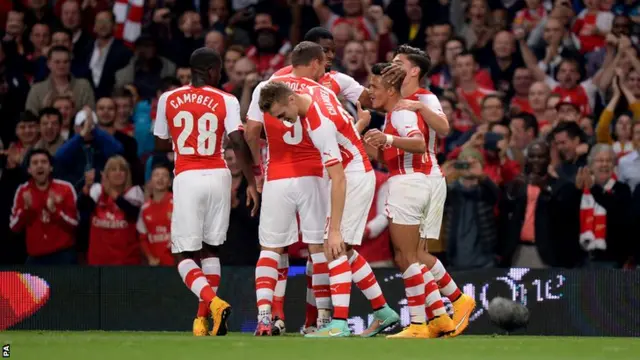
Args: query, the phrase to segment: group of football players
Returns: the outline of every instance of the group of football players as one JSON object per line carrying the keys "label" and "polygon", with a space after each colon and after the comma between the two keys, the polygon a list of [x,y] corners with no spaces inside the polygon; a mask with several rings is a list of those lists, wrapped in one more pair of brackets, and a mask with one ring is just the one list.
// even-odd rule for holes
{"label": "group of football players", "polygon": [[[448,133],[449,125],[436,96],[420,86],[420,80],[429,72],[430,60],[424,51],[405,45],[398,47],[392,63],[374,64],[368,89],[347,75],[330,70],[336,52],[332,34],[324,28],[313,28],[292,51],[291,63],[255,88],[244,127],[241,121],[238,100],[215,88],[220,76],[221,61],[219,55],[206,48],[196,50],[191,56],[192,84],[164,93],[159,102],[154,133],[175,151],[174,207],[171,232],[172,250],[179,260],[178,269],[183,281],[201,300],[193,328],[195,336],[226,334],[230,305],[216,295],[220,277],[220,265],[216,250],[225,240],[230,208],[230,175],[223,158],[222,138],[226,133],[237,155],[248,183],[247,198],[253,214],[257,214],[261,191],[259,239],[262,248],[255,272],[255,280],[258,315],[257,336],[278,335],[284,328],[283,300],[288,266],[287,248],[301,239],[308,247],[310,255],[307,264],[308,287],[305,338],[344,337],[351,335],[347,322],[352,280],[369,300],[374,311],[374,320],[362,336],[373,336],[399,323],[399,316],[387,303],[370,265],[353,247],[362,244],[367,216],[373,200],[376,181],[370,159],[385,165],[389,172],[386,212],[396,265],[402,273],[412,323],[391,338],[428,338],[458,336],[467,326],[476,301],[460,291],[439,260],[428,252],[427,240],[438,240],[447,188],[436,159],[437,138]],[[386,113],[384,128],[367,130],[371,117],[363,107]],[[338,95],[357,106],[357,122],[341,105]],[[260,141],[263,130],[266,137],[266,161],[262,161]],[[451,317],[445,309],[442,296],[451,300],[454,312]],[[208,314],[214,325],[209,332]]]}

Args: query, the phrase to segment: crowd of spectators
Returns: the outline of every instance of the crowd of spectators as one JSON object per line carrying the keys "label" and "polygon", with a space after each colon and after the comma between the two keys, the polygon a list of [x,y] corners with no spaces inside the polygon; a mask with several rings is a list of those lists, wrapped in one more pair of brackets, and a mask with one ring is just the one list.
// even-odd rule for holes
{"label": "crowd of spectators", "polygon": [[[0,170],[0,263],[12,264],[169,265],[172,153],[155,152],[152,126],[159,94],[190,82],[189,54],[202,45],[217,50],[224,59],[221,89],[238,97],[244,118],[255,86],[288,63],[288,54],[310,28],[323,25],[333,33],[335,44],[334,68],[367,85],[371,64],[391,60],[399,43],[417,47],[429,54],[433,67],[423,84],[438,96],[451,125],[451,133],[440,141],[438,158],[450,184],[441,241],[428,245],[454,268],[463,269],[503,266],[548,267],[636,267],[640,258],[640,68],[639,50],[640,0],[620,0],[145,0],[140,36],[132,44],[115,37],[116,18],[111,0],[6,0],[0,4]],[[224,152],[233,174],[232,211],[228,240],[221,252],[223,264],[254,265],[258,255],[257,222],[244,207],[244,183],[231,148]],[[382,189],[372,210],[362,251],[384,264],[391,259],[382,211],[384,195]],[[385,117],[377,112],[370,126],[381,127]],[[384,170],[379,166],[378,182],[383,190]],[[355,105],[345,102],[345,107],[355,114]]]}

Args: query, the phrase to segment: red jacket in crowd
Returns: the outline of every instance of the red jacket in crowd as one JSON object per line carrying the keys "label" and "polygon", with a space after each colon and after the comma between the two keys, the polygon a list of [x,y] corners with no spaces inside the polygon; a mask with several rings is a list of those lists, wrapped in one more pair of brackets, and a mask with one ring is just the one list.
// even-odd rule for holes
{"label": "red jacket in crowd", "polygon": [[[10,221],[11,231],[20,232],[26,228],[26,248],[29,256],[41,256],[50,254],[73,247],[75,243],[75,229],[78,224],[79,215],[76,206],[76,193],[72,185],[65,181],[52,179],[47,189],[42,190],[38,188],[33,180],[28,181],[20,186],[15,194]],[[55,211],[51,212],[47,206],[47,201],[50,196],[54,199]],[[27,207],[25,203],[25,197],[31,197],[31,205]]]}
{"label": "red jacket in crowd", "polygon": [[170,231],[171,227],[171,217],[173,209],[173,200],[172,193],[168,192],[160,201],[149,200],[142,206],[137,224],[137,229],[140,234],[141,245],[144,253],[150,255],[159,260],[159,265],[168,266],[174,265],[174,259],[171,253],[171,235]]}
{"label": "red jacket in crowd", "polygon": [[91,225],[87,260],[89,265],[141,265],[142,259],[140,245],[136,229],[136,220],[129,219],[125,211],[118,203],[124,201],[130,206],[140,207],[144,200],[144,195],[138,186],[132,187],[116,200],[104,193],[101,184],[94,184],[90,190],[90,197],[95,204],[91,217]]}

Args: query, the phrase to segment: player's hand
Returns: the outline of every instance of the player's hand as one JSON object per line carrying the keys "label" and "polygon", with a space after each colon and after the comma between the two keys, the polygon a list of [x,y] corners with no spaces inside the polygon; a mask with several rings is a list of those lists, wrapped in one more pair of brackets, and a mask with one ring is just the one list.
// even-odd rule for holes
{"label": "player's hand", "polygon": [[365,128],[369,126],[371,119],[371,114],[369,110],[364,110],[362,107],[360,102],[359,101],[355,104],[357,105],[357,110],[358,122],[362,122],[366,124]]}
{"label": "player's hand", "polygon": [[151,266],[158,266],[160,262],[161,261],[157,258],[150,255],[148,257],[148,264]]}
{"label": "player's hand", "polygon": [[33,201],[32,194],[31,195],[30,191],[25,191],[23,194],[23,198],[24,206],[25,210],[29,210],[32,206],[33,205]]}
{"label": "player's hand", "polygon": [[330,231],[327,239],[325,243],[325,255],[330,259],[335,259],[339,257],[343,253],[345,249],[343,240],[340,231]]}
{"label": "player's hand", "polygon": [[377,129],[371,129],[365,133],[364,138],[365,143],[369,144],[371,146],[378,148],[382,147],[386,145],[387,139],[386,135],[379,130]]}
{"label": "player's hand", "polygon": [[256,185],[256,189],[258,192],[258,193],[262,194],[264,182],[264,175],[258,175],[260,176],[255,176]]}
{"label": "player's hand", "polygon": [[259,197],[257,189],[254,185],[250,185],[247,187],[246,194],[246,205],[247,207],[251,207],[252,202],[253,204],[251,211],[251,216],[254,217],[258,214],[259,204]]}
{"label": "player's hand", "polygon": [[403,81],[406,75],[406,73],[400,65],[392,63],[391,65],[382,70],[382,74],[383,80],[393,85],[394,85]]}
{"label": "player's hand", "polygon": [[419,101],[403,99],[399,101],[398,101],[393,110],[394,111],[404,110],[413,111],[419,111],[421,107],[421,102]]}

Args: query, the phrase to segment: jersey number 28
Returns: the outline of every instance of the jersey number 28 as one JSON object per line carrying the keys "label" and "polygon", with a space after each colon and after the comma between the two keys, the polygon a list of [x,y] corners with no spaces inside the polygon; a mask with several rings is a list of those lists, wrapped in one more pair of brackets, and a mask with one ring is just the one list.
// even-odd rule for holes
{"label": "jersey number 28", "polygon": [[217,137],[216,132],[218,128],[218,119],[216,115],[212,113],[204,113],[197,121],[197,149],[186,144],[187,140],[193,132],[194,122],[194,117],[189,111],[179,111],[173,119],[173,126],[177,128],[183,128],[177,139],[177,152],[182,155],[193,155],[195,154],[207,156],[215,153]]}

